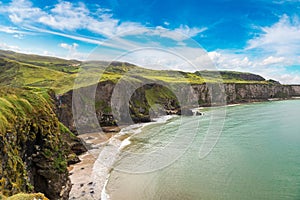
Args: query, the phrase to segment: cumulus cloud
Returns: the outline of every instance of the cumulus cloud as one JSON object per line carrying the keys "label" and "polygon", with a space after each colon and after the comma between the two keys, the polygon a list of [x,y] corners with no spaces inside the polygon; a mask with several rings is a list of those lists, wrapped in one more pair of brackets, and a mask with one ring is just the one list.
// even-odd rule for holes
{"label": "cumulus cloud", "polygon": [[70,45],[71,44],[61,43],[60,46],[61,47],[70,51],[72,51],[77,50],[75,49],[79,46],[78,45],[77,43],[74,43]]}
{"label": "cumulus cloud", "polygon": [[63,1],[57,4],[56,4],[54,8],[50,10],[50,13],[46,13],[39,18],[38,21],[53,28],[61,30],[73,30],[77,29],[81,27],[86,27],[86,25],[89,19],[89,11],[85,6],[84,4],[80,3],[76,6],[69,2],[65,2]]}
{"label": "cumulus cloud", "polygon": [[261,33],[256,37],[248,40],[247,45],[244,49],[232,50],[217,50],[208,53],[210,57],[219,69],[242,71],[257,73],[268,79],[276,79],[283,83],[300,83],[300,74],[287,70],[288,66],[295,66],[300,65],[300,21],[298,16],[291,17],[284,15],[279,18],[279,21],[270,26],[260,27]]}
{"label": "cumulus cloud", "polygon": [[249,60],[248,55],[244,54],[245,55],[242,54],[238,55],[232,52],[228,51],[213,51],[208,53],[209,57],[211,58],[218,68],[223,69],[230,69],[237,70],[248,69],[254,65],[254,63],[253,62]]}
{"label": "cumulus cloud", "polygon": [[258,74],[262,76],[267,79],[274,79],[279,81],[285,84],[295,84],[300,83],[300,75],[292,71],[288,70],[288,66],[295,65],[300,65],[300,60],[298,56],[293,59],[289,59],[285,57],[268,56],[264,55],[257,57],[251,57],[247,52],[241,53],[236,53],[229,50],[225,51],[218,50],[220,51],[216,51],[208,52],[208,54],[219,70],[228,70],[248,72]]}
{"label": "cumulus cloud", "polygon": [[14,0],[8,5],[10,6],[2,6],[2,9],[1,7],[0,12],[4,13],[8,13],[9,15],[10,20],[15,23],[21,23],[25,20],[36,19],[45,14],[40,8],[33,7],[32,3],[30,1],[24,0]]}
{"label": "cumulus cloud", "polygon": [[300,54],[300,19],[296,16],[292,18],[286,15],[283,15],[278,22],[270,26],[260,28],[262,32],[259,36],[252,39],[248,41],[248,47],[245,49],[249,50],[253,49],[262,50],[263,52],[272,53],[276,55],[289,55]]}
{"label": "cumulus cloud", "polygon": [[77,49],[80,46],[76,43],[70,44],[64,43],[60,43],[59,46],[64,49],[68,50],[68,52],[66,56],[67,59],[86,59],[87,55],[88,56],[87,54],[78,52]]}

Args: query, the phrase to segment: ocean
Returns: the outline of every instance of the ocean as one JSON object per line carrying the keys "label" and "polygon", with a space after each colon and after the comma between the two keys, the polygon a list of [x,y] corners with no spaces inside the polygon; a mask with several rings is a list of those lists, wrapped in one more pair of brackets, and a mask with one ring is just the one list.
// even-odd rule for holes
{"label": "ocean", "polygon": [[[102,193],[102,198],[114,200],[235,200],[295,200],[300,199],[300,100],[289,100],[285,101],[273,101],[215,108],[201,108],[202,116],[174,116],[158,122],[136,127],[131,131],[127,130],[126,134],[132,134],[129,138],[125,140],[119,149],[118,156],[114,158],[114,162]],[[211,126],[218,126],[211,123],[215,112],[221,110],[225,114],[218,127],[222,130],[219,134],[210,135]],[[205,156],[201,156],[202,147],[210,148]]]}

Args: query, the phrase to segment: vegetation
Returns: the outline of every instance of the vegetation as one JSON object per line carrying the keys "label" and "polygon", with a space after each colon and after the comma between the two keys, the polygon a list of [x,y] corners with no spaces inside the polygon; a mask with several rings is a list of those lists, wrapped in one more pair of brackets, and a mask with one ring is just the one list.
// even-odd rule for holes
{"label": "vegetation", "polygon": [[[48,176],[48,180],[55,179],[59,173],[67,177],[67,167],[66,162],[68,154],[68,149],[66,148],[62,139],[61,131],[64,127],[61,128],[55,113],[54,113],[50,95],[46,90],[38,89],[34,91],[27,89],[21,89],[2,86],[0,90],[0,158],[2,165],[0,169],[0,190],[3,195],[8,196],[22,192],[33,192],[35,188],[41,186],[34,185],[33,178],[43,177]],[[32,172],[39,169],[40,171],[47,170],[47,174],[40,175],[39,172],[33,177]],[[30,167],[27,165],[31,163],[35,163]],[[34,169],[33,165],[39,168]],[[37,190],[43,190],[42,187]]]}
{"label": "vegetation", "polygon": [[110,63],[101,61],[95,61],[83,62],[72,60],[66,60],[57,58],[33,55],[22,54],[9,51],[0,51],[0,84],[2,85],[18,87],[28,87],[53,89],[58,94],[62,94],[74,88],[74,82],[76,78],[76,88],[90,85],[92,80],[104,81],[109,80],[116,82],[120,79],[123,78],[130,80],[139,81],[142,79],[146,79],[156,81],[162,81],[175,84],[179,83],[202,84],[206,82],[242,83],[255,83],[272,84],[272,81],[267,81],[260,76],[248,73],[221,71],[199,71],[195,73],[165,70],[161,70],[159,71],[142,68],[128,63],[114,62]]}
{"label": "vegetation", "polygon": [[[40,193],[32,194],[28,194],[21,193],[17,194],[7,198],[3,197],[3,200],[50,200],[44,196],[45,195]],[[1,200],[1,196],[0,199]]]}

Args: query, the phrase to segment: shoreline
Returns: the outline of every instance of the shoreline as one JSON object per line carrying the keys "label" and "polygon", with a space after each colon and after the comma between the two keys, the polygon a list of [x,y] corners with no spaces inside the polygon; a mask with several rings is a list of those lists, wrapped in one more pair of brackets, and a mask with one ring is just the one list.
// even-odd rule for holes
{"label": "shoreline", "polygon": [[[78,137],[85,141],[92,148],[85,153],[79,156],[81,161],[79,163],[69,166],[69,175],[72,185],[72,190],[71,188],[69,199],[82,199],[93,198],[105,200],[109,200],[109,196],[106,192],[105,189],[109,179],[111,168],[117,158],[118,154],[122,149],[131,144],[130,139],[133,136],[141,132],[142,128],[153,123],[164,123],[173,117],[181,115],[165,115],[155,119],[155,121],[140,123],[130,125],[121,127],[118,131],[114,131],[95,133],[90,133],[79,135]],[[290,100],[300,100],[300,96],[287,99],[269,99],[261,101],[244,102],[227,104],[221,107],[230,107],[255,103],[259,103]],[[202,112],[200,110],[211,107],[197,107],[190,110]],[[115,127],[106,127],[107,129],[116,130]],[[105,159],[106,164],[105,164],[97,159],[101,160]],[[218,107],[220,106],[210,106],[213,107]],[[102,137],[104,133],[105,137]]]}
{"label": "shoreline", "polygon": [[[131,144],[130,137],[140,133],[143,127],[150,125],[154,123],[163,123],[178,115],[165,115],[155,119],[156,121],[133,124],[128,126],[123,126],[119,132],[111,132],[107,133],[103,132],[97,133],[91,133],[83,134],[78,136],[88,144],[92,148],[85,153],[79,156],[81,162],[69,166],[69,176],[72,184],[72,188],[69,195],[69,200],[84,200],[88,198],[98,199],[105,200],[109,199],[109,197],[105,190],[105,187],[109,179],[111,167],[115,162],[118,157],[119,152],[123,150],[122,149]],[[105,141],[105,138],[102,134],[109,134]]]}
{"label": "shoreline", "polygon": [[[91,149],[79,156],[80,162],[75,164],[68,167],[69,173],[69,177],[72,184],[72,188],[69,194],[69,199],[83,199],[81,200],[88,199],[93,197],[95,192],[95,184],[91,176],[93,170],[93,166],[101,150],[101,147],[105,146],[109,139],[117,133],[107,133],[101,132],[103,133],[88,133],[77,136],[88,144],[87,145],[91,146]],[[104,133],[106,137],[102,137]]]}

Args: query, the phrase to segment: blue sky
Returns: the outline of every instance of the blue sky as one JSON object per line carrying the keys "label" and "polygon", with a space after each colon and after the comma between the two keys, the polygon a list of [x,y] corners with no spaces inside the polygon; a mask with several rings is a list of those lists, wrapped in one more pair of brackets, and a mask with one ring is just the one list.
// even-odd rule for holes
{"label": "blue sky", "polygon": [[[88,0],[82,1],[18,0],[6,1],[0,0],[0,48],[21,52],[62,57],[64,58],[85,60],[92,59],[113,59],[129,51],[140,48],[153,48],[170,50],[191,60],[202,68],[206,68],[205,62],[199,55],[204,54],[201,47],[206,51],[206,56],[210,58],[217,69],[234,70],[257,73],[267,78],[272,78],[285,83],[300,83],[300,0],[212,0],[208,1],[196,0],[179,1],[175,0],[166,0],[162,1],[154,0],[104,0],[96,1]],[[145,65],[153,60],[161,66],[165,66],[169,69],[177,69],[189,71],[196,70],[183,65],[180,61],[159,50],[146,50],[127,55],[126,61],[136,61],[136,64]],[[95,50],[100,53],[95,55]]]}

